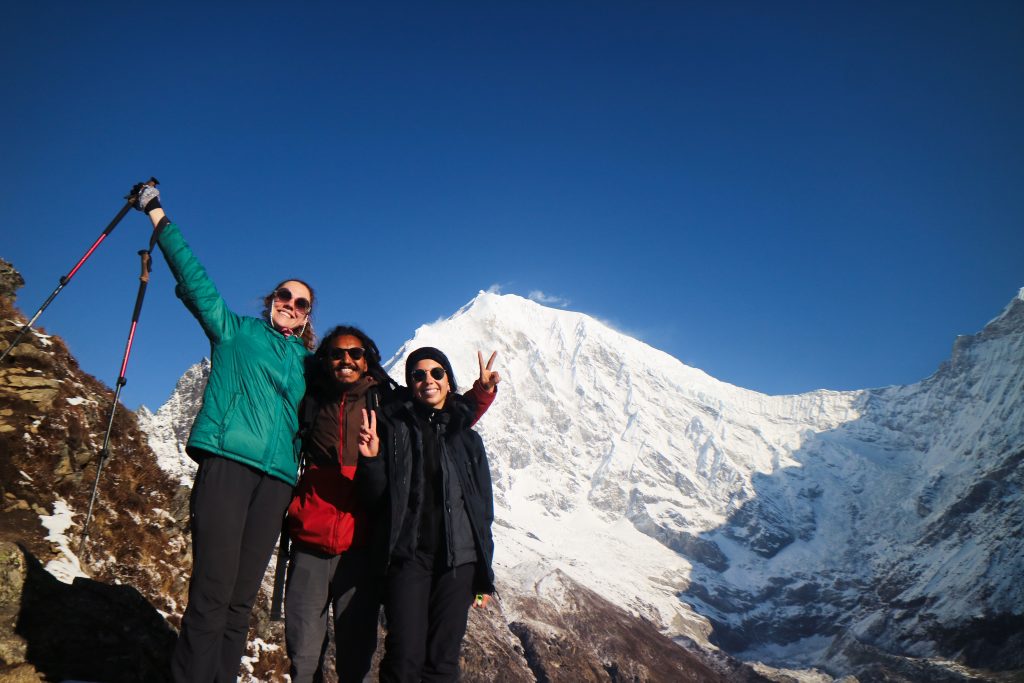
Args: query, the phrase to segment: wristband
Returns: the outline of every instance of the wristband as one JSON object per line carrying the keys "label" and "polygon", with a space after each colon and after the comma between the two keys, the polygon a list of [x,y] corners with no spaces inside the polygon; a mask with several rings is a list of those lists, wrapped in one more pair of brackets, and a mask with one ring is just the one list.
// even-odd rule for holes
{"label": "wristband", "polygon": [[154,197],[148,201],[143,210],[147,215],[154,210],[162,207],[159,201],[159,197]]}

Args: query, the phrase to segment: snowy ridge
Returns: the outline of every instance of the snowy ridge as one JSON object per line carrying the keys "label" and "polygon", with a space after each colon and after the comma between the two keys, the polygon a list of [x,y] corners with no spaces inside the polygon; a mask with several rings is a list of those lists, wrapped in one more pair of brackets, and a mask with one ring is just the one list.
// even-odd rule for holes
{"label": "snowy ridge", "polygon": [[[898,625],[887,621],[891,600],[926,603],[933,611],[921,623],[959,623],[978,611],[1021,613],[1024,600],[1012,577],[1021,575],[1021,543],[1005,547],[1007,501],[986,545],[964,547],[959,522],[949,515],[978,482],[1001,468],[1020,476],[1020,468],[1003,459],[1024,449],[1023,374],[1024,301],[1018,298],[979,335],[959,338],[950,361],[931,377],[912,386],[844,392],[822,390],[794,396],[769,396],[729,385],[579,313],[548,308],[517,296],[482,293],[449,319],[421,327],[388,364],[393,375],[400,378],[405,355],[420,345],[445,349],[463,386],[475,376],[475,351],[497,349],[504,380],[498,400],[478,426],[488,448],[495,477],[499,575],[526,588],[553,567],[659,625],[668,633],[705,641],[714,623],[714,642],[776,662],[822,663],[839,623],[885,646],[898,647],[907,639],[931,639],[911,618]],[[881,580],[896,594],[881,598],[872,591]],[[1019,488],[1009,499],[1020,504]]]}
{"label": "snowy ridge", "polygon": [[503,382],[498,400],[479,426],[492,457],[500,538],[497,562],[530,577],[538,563],[557,566],[575,579],[668,629],[673,622],[700,622],[674,594],[685,587],[695,558],[721,565],[721,551],[698,536],[723,524],[753,493],[752,474],[798,464],[788,457],[811,434],[857,419],[863,392],[820,391],[797,396],[768,396],[721,382],[639,341],[614,331],[584,314],[547,308],[518,296],[482,293],[450,319],[421,328],[387,365],[399,379],[405,355],[418,346],[434,345],[446,351],[462,384],[468,384],[476,372],[476,350],[498,350]]}
{"label": "snowy ridge", "polygon": [[[724,383],[584,314],[546,307],[521,297],[482,292],[448,319],[420,327],[385,366],[401,381],[406,355],[421,345],[437,346],[449,356],[462,391],[477,375],[476,353],[496,350],[503,379],[497,400],[478,425],[490,455],[496,503],[496,571],[503,589],[557,601],[558,571],[673,635],[781,666],[823,666],[838,674],[854,668],[853,647],[868,647],[920,657],[955,654],[976,627],[980,639],[992,622],[1024,614],[1024,505],[1024,290],[977,335],[958,337],[950,358],[932,376],[912,385],[844,392],[824,390],[789,396],[769,396]],[[196,397],[170,401],[155,417],[179,421]],[[186,435],[178,424],[150,443],[175,433],[179,459]],[[197,385],[182,378],[182,397]]]}
{"label": "snowy ridge", "polygon": [[205,358],[201,362],[190,367],[179,380],[169,399],[154,414],[144,405],[137,412],[140,427],[147,435],[149,445],[156,455],[160,467],[177,478],[184,485],[191,486],[197,467],[195,463],[185,452],[185,446],[192,423],[201,406],[202,395],[210,370],[210,360]]}

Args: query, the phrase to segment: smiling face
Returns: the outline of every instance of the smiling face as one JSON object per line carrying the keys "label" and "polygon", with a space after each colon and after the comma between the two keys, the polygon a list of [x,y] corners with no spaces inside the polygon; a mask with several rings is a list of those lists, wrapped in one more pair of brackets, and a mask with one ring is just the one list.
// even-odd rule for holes
{"label": "smiling face", "polygon": [[312,295],[308,288],[303,283],[294,280],[284,282],[275,293],[271,310],[271,319],[274,325],[280,328],[296,329],[301,327],[307,322]]}
{"label": "smiling face", "polygon": [[[444,407],[445,402],[450,391],[448,375],[444,374],[444,367],[432,359],[422,359],[412,368],[412,383],[411,387],[415,399],[424,404],[438,410]],[[432,375],[432,371],[443,376],[438,380]],[[419,370],[423,371],[424,377],[418,380]],[[440,374],[434,369],[440,369]]]}
{"label": "smiling face", "polygon": [[[353,384],[366,374],[368,368],[366,355],[361,340],[357,337],[350,335],[340,335],[332,340],[325,356],[330,371],[338,383],[346,385]],[[357,360],[352,357],[353,353],[361,357]]]}

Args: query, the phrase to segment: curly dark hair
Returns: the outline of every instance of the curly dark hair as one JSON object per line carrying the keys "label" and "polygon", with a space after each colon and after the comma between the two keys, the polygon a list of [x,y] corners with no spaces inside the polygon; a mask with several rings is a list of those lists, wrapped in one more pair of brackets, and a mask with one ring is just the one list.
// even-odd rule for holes
{"label": "curly dark hair", "polygon": [[342,336],[352,336],[358,338],[365,351],[365,357],[367,364],[367,374],[375,378],[381,387],[386,391],[393,389],[396,384],[381,366],[381,355],[376,344],[367,334],[357,327],[349,325],[339,325],[330,330],[320,343],[314,355],[310,376],[306,380],[312,388],[326,388],[331,385],[330,374],[326,371],[329,366],[327,360],[327,354],[332,347],[335,339]]}
{"label": "curly dark hair", "polygon": [[311,351],[314,347],[316,343],[316,335],[313,328],[312,315],[316,296],[314,290],[308,283],[301,279],[297,278],[288,278],[278,283],[269,294],[263,298],[263,302],[264,306],[262,314],[267,320],[271,320],[271,312],[276,292],[284,285],[289,282],[297,282],[305,286],[310,291],[310,309],[307,314],[307,321],[303,328],[301,335],[304,346]]}

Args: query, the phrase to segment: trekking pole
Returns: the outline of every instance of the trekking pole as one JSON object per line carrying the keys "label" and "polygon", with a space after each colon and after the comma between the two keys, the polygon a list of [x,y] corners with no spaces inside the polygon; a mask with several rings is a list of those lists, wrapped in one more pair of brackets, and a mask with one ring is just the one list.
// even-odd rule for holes
{"label": "trekking pole", "polygon": [[148,248],[137,252],[141,258],[141,267],[140,282],[132,317],[130,329],[112,404],[103,443],[99,455],[95,480],[92,488],[87,515],[83,528],[79,549],[79,556],[84,557],[83,553],[88,535],[89,527],[96,498],[102,469],[106,459],[109,455],[109,443],[121,392],[123,387],[126,383],[126,370],[151,270],[151,253],[160,230],[154,230]]}
{"label": "trekking pole", "polygon": [[138,194],[144,186],[155,186],[159,183],[155,177],[151,177],[149,181],[135,186],[129,194],[125,197],[126,203],[97,239],[69,272],[60,278],[59,284],[33,316],[21,329],[7,348],[0,357],[1,363],[8,355],[20,342],[43,312],[50,304],[103,241],[113,230],[134,204]]}
{"label": "trekking pole", "polygon": [[289,534],[286,523],[284,522],[279,540],[278,553],[275,568],[275,577],[271,600],[270,621],[284,621],[283,604],[285,593],[285,588],[289,558]]}

